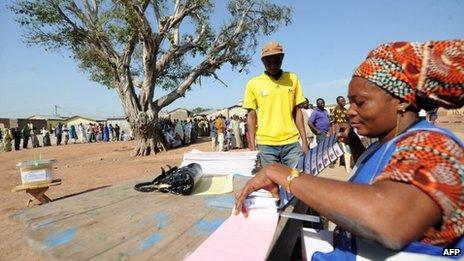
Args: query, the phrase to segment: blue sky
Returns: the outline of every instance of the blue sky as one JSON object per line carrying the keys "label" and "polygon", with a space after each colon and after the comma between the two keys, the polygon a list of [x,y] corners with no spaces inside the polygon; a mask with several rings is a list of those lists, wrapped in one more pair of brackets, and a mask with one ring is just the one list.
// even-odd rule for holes
{"label": "blue sky", "polygon": [[[380,43],[395,41],[419,41],[464,38],[464,0],[408,0],[400,1],[368,0],[302,1],[273,1],[278,3],[292,6],[294,10],[292,24],[267,37],[260,38],[260,42],[277,41],[281,42],[286,53],[283,65],[284,70],[295,72],[299,75],[305,96],[313,103],[317,97],[325,98],[327,103],[332,103],[337,95],[346,95],[348,82],[355,67],[364,59],[368,52]],[[14,16],[5,6],[4,0],[0,7],[0,86],[0,117],[27,117],[34,114],[52,114],[54,105],[59,105],[58,113],[65,115],[79,114],[98,117],[122,116],[121,105],[115,92],[88,80],[88,76],[79,69],[76,62],[70,58],[64,50],[57,53],[47,52],[37,46],[26,46],[21,40],[22,30],[14,21]],[[194,86],[190,92],[166,108],[170,110],[180,107],[191,109],[199,106],[217,109],[234,105],[242,98],[246,82],[253,76],[263,71],[258,49],[251,64],[249,74],[232,72],[227,65],[218,74],[228,87],[216,81],[202,79],[202,86]],[[215,17],[224,17],[224,1],[218,1]],[[157,88],[155,97],[165,94]]]}

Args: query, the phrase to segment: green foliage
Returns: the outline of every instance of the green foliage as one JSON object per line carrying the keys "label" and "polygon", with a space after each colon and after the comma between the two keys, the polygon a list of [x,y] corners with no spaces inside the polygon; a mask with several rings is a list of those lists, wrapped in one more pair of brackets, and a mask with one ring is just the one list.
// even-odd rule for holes
{"label": "green foliage", "polygon": [[[244,70],[249,64],[258,44],[258,37],[273,33],[282,25],[291,23],[292,8],[274,4],[266,0],[231,0],[228,5],[229,16],[227,23],[214,29],[209,17],[214,11],[214,3],[210,0],[179,0],[180,4],[177,11],[186,11],[185,15],[176,23],[174,6],[177,1],[158,0],[18,0],[10,5],[9,9],[17,15],[17,22],[25,29],[24,40],[27,44],[41,45],[47,50],[56,51],[62,49],[70,51],[82,70],[89,74],[90,79],[111,88],[118,88],[123,82],[122,74],[127,72],[129,80],[137,79],[153,89],[157,86],[171,90],[177,90],[180,96],[202,77],[210,77],[225,63],[231,64],[234,70]],[[171,56],[164,64],[151,69],[146,66],[152,66],[167,55]],[[193,81],[187,81],[193,71],[197,71]],[[180,90],[181,83],[186,83],[188,88]],[[149,72],[154,72],[153,78]]]}
{"label": "green foliage", "polygon": [[211,108],[209,108],[197,107],[193,109],[192,112],[192,113],[196,114],[207,111],[211,110]]}

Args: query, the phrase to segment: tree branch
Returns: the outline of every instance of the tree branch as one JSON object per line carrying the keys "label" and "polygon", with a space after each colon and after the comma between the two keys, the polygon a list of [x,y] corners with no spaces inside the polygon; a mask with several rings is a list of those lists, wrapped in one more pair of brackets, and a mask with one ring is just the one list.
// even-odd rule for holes
{"label": "tree branch", "polygon": [[[216,38],[215,44],[210,50],[201,64],[197,66],[177,88],[166,95],[157,99],[154,103],[155,107],[160,108],[167,106],[175,100],[183,95],[191,84],[200,76],[207,73],[211,74],[222,83],[224,84],[214,72],[222,63],[226,62],[229,56],[227,51],[221,55],[217,56],[217,52],[218,53],[224,50],[227,50],[229,46],[243,30],[246,16],[253,6],[253,3],[243,12],[241,17],[235,28],[234,33],[228,39],[223,41],[219,41],[220,38]],[[166,54],[166,59],[169,55],[173,56],[176,54],[176,50],[172,50],[172,51]],[[161,67],[162,63],[161,58],[156,65]]]}
{"label": "tree branch", "polygon": [[204,62],[199,65],[193,70],[190,73],[185,79],[176,89],[165,95],[157,99],[153,104],[155,108],[159,110],[160,109],[170,104],[185,93],[188,88],[198,77],[204,73],[205,67],[208,63]]}
{"label": "tree branch", "polygon": [[225,87],[229,87],[225,82],[221,80],[215,72],[212,73],[212,74],[214,78],[224,85]]}
{"label": "tree branch", "polygon": [[[99,55],[102,59],[106,60],[115,67],[119,66],[118,65],[118,54],[114,50],[111,44],[106,38],[102,37],[96,32],[94,27],[91,22],[87,18],[83,12],[82,12],[73,1],[70,6],[66,8],[80,19],[89,30],[81,29],[80,31],[89,44],[95,47],[95,49]],[[75,23],[71,22],[71,20],[61,9],[58,5],[56,7],[59,9],[60,15],[74,27],[77,27]]]}
{"label": "tree branch", "polygon": [[179,57],[198,46],[203,37],[206,35],[206,25],[203,24],[201,31],[196,38],[192,41],[186,43],[181,46],[176,45],[172,46],[170,50],[159,58],[156,63],[156,71],[158,72],[162,72],[170,61]]}

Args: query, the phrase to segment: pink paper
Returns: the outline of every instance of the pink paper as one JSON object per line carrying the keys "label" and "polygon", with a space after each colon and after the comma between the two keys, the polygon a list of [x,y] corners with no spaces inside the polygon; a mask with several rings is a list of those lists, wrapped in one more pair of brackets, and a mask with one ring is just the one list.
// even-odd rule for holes
{"label": "pink paper", "polygon": [[242,214],[238,215],[233,214],[212,234],[192,254],[185,259],[192,261],[218,260],[225,261],[229,260],[233,261],[240,260],[265,260],[278,222],[278,213],[257,213],[251,210],[247,219]]}

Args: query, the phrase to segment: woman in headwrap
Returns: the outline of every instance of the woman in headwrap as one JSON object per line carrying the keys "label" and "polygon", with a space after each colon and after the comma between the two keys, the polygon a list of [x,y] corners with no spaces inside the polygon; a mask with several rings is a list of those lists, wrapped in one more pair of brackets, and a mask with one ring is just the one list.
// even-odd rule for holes
{"label": "woman in headwrap", "polygon": [[298,171],[279,164],[269,165],[252,178],[236,196],[236,212],[247,212],[243,204],[244,200],[252,191],[263,188],[270,191],[274,195],[278,195],[278,186],[283,187],[316,211],[338,225],[341,229],[336,232],[338,239],[351,238],[347,244],[341,245],[342,240],[336,240],[335,249],[328,258],[353,256],[354,241],[347,231],[361,238],[373,240],[390,249],[441,255],[444,247],[462,247],[464,228],[464,152],[462,141],[447,130],[436,127],[424,120],[420,121],[418,115],[420,109],[430,110],[437,107],[452,108],[462,108],[464,101],[464,40],[410,43],[401,42],[382,45],[370,52],[366,60],[357,68],[349,85],[348,95],[350,102],[349,114],[352,126],[360,135],[380,139],[366,150],[357,161],[350,183],[306,175],[299,175]]}

